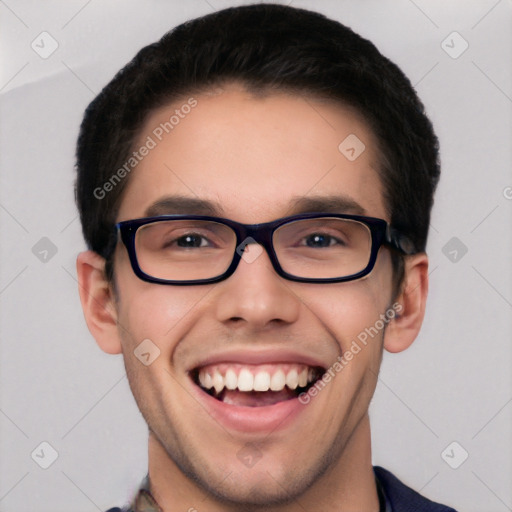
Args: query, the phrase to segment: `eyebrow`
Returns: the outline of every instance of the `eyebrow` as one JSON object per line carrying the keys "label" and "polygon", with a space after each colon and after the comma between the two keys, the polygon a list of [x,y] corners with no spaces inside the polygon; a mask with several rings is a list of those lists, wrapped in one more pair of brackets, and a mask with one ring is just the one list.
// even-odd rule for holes
{"label": "eyebrow", "polygon": [[183,196],[167,196],[158,200],[149,206],[145,211],[145,216],[150,217],[171,214],[186,214],[197,215],[216,216],[220,217],[223,213],[223,208],[217,203],[207,200]]}
{"label": "eyebrow", "polygon": [[[166,196],[156,201],[146,209],[144,215],[147,217],[154,217],[162,215],[175,214],[183,214],[200,215],[224,217],[224,210],[219,203],[208,200],[184,196]],[[289,202],[288,212],[286,216],[304,213],[320,212],[331,213],[347,213],[359,215],[365,215],[366,211],[361,205],[351,198],[347,196],[329,195],[331,196],[295,196]]]}
{"label": "eyebrow", "polygon": [[301,196],[295,197],[290,200],[290,206],[289,210],[291,215],[302,213],[322,212],[329,213],[340,213],[360,215],[364,215],[367,213],[363,206],[350,197],[342,195],[331,195],[329,196]]}

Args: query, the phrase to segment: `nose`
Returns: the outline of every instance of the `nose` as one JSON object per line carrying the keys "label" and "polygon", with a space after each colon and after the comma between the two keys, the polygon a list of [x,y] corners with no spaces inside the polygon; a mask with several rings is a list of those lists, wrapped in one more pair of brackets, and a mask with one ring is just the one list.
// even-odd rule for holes
{"label": "nose", "polygon": [[292,285],[276,273],[266,252],[259,244],[250,244],[245,247],[242,258],[234,274],[217,286],[218,295],[216,299],[216,315],[218,320],[223,323],[251,330],[262,330],[271,326],[290,324],[296,321],[299,315],[301,304],[300,298],[292,291]]}

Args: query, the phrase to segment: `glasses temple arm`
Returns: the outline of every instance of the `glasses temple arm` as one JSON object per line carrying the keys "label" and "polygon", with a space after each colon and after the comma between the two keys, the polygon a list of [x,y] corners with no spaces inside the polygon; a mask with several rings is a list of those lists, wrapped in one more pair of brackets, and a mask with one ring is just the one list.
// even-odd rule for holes
{"label": "glasses temple arm", "polygon": [[411,255],[417,252],[411,239],[405,235],[395,228],[388,224],[386,232],[386,242],[393,247],[397,249],[403,253],[407,255]]}

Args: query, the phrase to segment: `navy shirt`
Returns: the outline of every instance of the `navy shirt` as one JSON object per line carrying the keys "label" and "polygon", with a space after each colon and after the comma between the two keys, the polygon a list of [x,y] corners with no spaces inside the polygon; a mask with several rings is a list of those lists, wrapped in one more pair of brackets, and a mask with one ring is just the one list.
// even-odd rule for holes
{"label": "navy shirt", "polygon": [[[380,512],[456,512],[454,509],[431,501],[405,485],[396,478],[393,474],[381,467],[375,465],[374,470],[379,495],[380,507]],[[125,508],[111,508],[106,512],[161,512],[161,509],[149,492],[148,477],[146,477],[143,482],[136,497],[131,504]]]}
{"label": "navy shirt", "polygon": [[405,485],[395,477],[392,473],[381,467],[377,466],[373,468],[377,481],[381,486],[385,496],[386,504],[385,512],[456,512],[455,509],[433,502],[422,496],[418,493]]}

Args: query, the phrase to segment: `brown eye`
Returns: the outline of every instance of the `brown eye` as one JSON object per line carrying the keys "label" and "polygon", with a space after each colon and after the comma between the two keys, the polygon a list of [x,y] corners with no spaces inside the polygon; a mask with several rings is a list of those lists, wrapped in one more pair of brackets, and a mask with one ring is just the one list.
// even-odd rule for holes
{"label": "brown eye", "polygon": [[206,239],[200,235],[196,234],[188,234],[178,238],[175,242],[179,247],[194,248],[203,246],[202,241]]}
{"label": "brown eye", "polygon": [[316,248],[320,248],[329,247],[336,244],[338,244],[341,242],[336,238],[329,235],[319,233],[317,234],[313,234],[308,236],[305,240],[305,245],[309,247]]}

